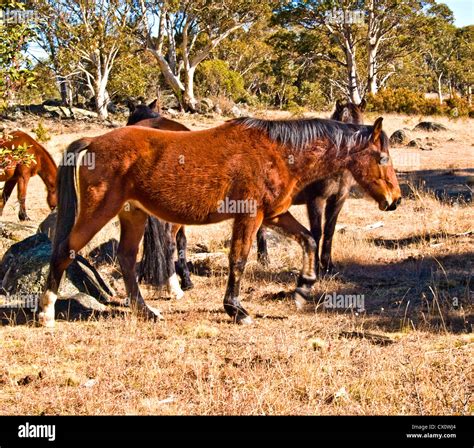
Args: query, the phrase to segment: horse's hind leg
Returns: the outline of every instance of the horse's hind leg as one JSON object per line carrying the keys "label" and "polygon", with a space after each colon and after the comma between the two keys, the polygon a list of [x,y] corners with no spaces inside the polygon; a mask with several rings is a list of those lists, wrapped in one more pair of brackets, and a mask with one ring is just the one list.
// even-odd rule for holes
{"label": "horse's hind leg", "polygon": [[17,192],[19,204],[19,221],[26,221],[31,219],[27,216],[26,209],[26,200],[27,188],[29,180],[29,176],[19,176],[17,183]]}
{"label": "horse's hind leg", "polygon": [[177,236],[175,236],[178,259],[176,269],[177,273],[181,278],[181,288],[183,291],[191,289],[194,287],[190,277],[190,272],[187,263],[186,255],[187,249],[187,240],[185,232],[185,227],[181,225],[173,225],[172,232]]}
{"label": "horse's hind leg", "polygon": [[267,241],[266,230],[262,225],[257,232],[257,258],[260,263],[266,267],[269,263],[269,258],[268,254]]}
{"label": "horse's hind leg", "polygon": [[8,200],[11,195],[14,188],[17,182],[16,178],[12,178],[8,180],[5,183],[0,200],[0,216],[2,216],[3,212],[3,210]]}
{"label": "horse's hind leg", "polygon": [[309,298],[310,289],[316,280],[315,266],[314,259],[315,261],[316,244],[310,232],[301,224],[288,212],[264,221],[265,225],[271,226],[276,228],[297,241],[303,247],[303,268],[298,280],[295,292],[295,301],[298,309],[301,309]]}
{"label": "horse's hind leg", "polygon": [[136,312],[142,317],[153,319],[158,319],[162,318],[160,312],[148,306],[145,302],[139,289],[135,271],[136,263],[136,259],[140,242],[143,236],[148,215],[140,209],[127,207],[127,209],[122,210],[119,215],[120,225],[121,228],[120,239],[117,255],[123,276],[127,294],[132,310]]}
{"label": "horse's hind leg", "polygon": [[233,228],[231,248],[229,258],[229,273],[227,286],[224,301],[224,307],[229,316],[237,323],[251,324],[252,320],[247,312],[241,305],[239,300],[240,284],[250,249],[256,233],[262,222],[262,217],[259,213],[257,217],[241,216],[236,217],[234,223]]}
{"label": "horse's hind leg", "polygon": [[97,205],[88,209],[84,213],[81,211],[77,220],[68,236],[54,247],[50,263],[50,271],[46,283],[46,289],[40,300],[41,311],[38,316],[40,324],[47,327],[54,327],[54,308],[61,279],[64,272],[74,259],[76,255],[94,236],[103,227],[116,215],[120,209],[121,203],[117,199],[116,206],[112,205],[111,201],[103,200]]}

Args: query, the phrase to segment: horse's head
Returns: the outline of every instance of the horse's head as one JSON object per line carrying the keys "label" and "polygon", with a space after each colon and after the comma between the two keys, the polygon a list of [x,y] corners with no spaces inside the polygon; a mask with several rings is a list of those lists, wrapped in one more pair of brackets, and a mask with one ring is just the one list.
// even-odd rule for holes
{"label": "horse's head", "polygon": [[47,202],[49,207],[51,211],[54,211],[56,209],[58,202],[57,192],[55,187],[47,190]]}
{"label": "horse's head", "polygon": [[358,106],[350,102],[344,102],[338,99],[336,102],[335,110],[330,118],[333,120],[340,121],[346,123],[359,124],[363,124],[363,113],[367,104],[364,99]]}
{"label": "horse's head", "polygon": [[160,117],[160,115],[157,104],[157,99],[156,99],[148,105],[144,104],[136,105],[131,102],[127,104],[130,111],[130,115],[127,121],[127,125],[133,125],[143,120],[151,118],[156,118]]}
{"label": "horse's head", "polygon": [[401,201],[401,192],[393,165],[389,154],[388,139],[386,135],[382,130],[382,118],[378,118],[375,122],[373,126],[368,127],[369,135],[364,136],[363,143],[350,158],[348,168],[356,180],[378,203],[381,210],[395,210]]}

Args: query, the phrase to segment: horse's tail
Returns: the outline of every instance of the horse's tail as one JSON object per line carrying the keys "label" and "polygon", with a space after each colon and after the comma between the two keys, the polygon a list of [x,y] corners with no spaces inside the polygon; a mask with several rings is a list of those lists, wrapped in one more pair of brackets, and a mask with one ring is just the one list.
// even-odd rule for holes
{"label": "horse's tail", "polygon": [[56,181],[56,185],[58,197],[57,216],[56,227],[53,242],[53,254],[57,251],[59,245],[67,239],[74,225],[78,208],[78,169],[80,166],[80,152],[85,151],[92,140],[88,138],[83,138],[70,144],[63,156],[63,160],[60,164]]}
{"label": "horse's tail", "polygon": [[139,269],[139,280],[155,286],[162,286],[166,284],[168,279],[175,273],[174,253],[175,247],[175,243],[171,233],[171,224],[151,216],[149,216],[146,225],[143,243],[143,254]]}

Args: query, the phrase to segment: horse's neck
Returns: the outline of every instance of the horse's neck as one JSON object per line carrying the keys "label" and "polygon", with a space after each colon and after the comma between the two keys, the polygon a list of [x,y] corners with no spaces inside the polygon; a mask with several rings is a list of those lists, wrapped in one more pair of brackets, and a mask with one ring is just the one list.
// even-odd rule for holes
{"label": "horse's neck", "polygon": [[38,154],[41,159],[40,169],[38,172],[38,174],[45,184],[48,190],[55,189],[56,176],[57,172],[57,168],[54,162],[50,156],[46,153],[46,149],[42,148],[38,151]]}
{"label": "horse's neck", "polygon": [[316,181],[342,172],[345,168],[344,158],[342,152],[338,151],[332,147],[326,148],[322,145],[313,150],[309,149],[292,153],[288,153],[288,165],[293,176],[298,179],[298,183],[302,186],[307,185]]}

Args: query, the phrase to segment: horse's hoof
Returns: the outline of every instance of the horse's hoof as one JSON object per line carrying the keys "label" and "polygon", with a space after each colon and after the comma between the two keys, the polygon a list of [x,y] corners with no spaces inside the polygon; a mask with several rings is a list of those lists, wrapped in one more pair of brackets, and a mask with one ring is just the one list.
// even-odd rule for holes
{"label": "horse's hoof", "polygon": [[55,320],[53,315],[53,317],[50,315],[43,312],[38,313],[38,324],[43,327],[48,328],[54,328],[55,324]]}
{"label": "horse's hoof", "polygon": [[194,285],[192,281],[190,280],[185,280],[181,282],[181,287],[182,291],[187,291],[194,288]]}
{"label": "horse's hoof", "polygon": [[147,307],[147,309],[142,311],[144,312],[142,314],[145,320],[158,321],[163,321],[164,319],[163,315],[161,313],[157,308],[151,307]]}
{"label": "horse's hoof", "polygon": [[270,262],[269,257],[267,255],[263,255],[258,257],[258,261],[261,265],[265,267],[269,266]]}
{"label": "horse's hoof", "polygon": [[293,296],[295,301],[296,307],[298,311],[302,311],[305,308],[309,301],[309,292],[301,288],[296,288],[296,289]]}
{"label": "horse's hoof", "polygon": [[24,215],[25,216],[19,216],[19,220],[23,222],[26,221],[31,221],[31,220],[28,216]]}
{"label": "horse's hoof", "polygon": [[168,280],[168,286],[167,288],[169,293],[171,297],[177,300],[181,300],[184,296],[184,292],[179,283],[176,273],[174,273]]}
{"label": "horse's hoof", "polygon": [[236,323],[243,325],[252,325],[254,323],[252,318],[251,317],[247,315],[246,317],[239,319],[236,320]]}

